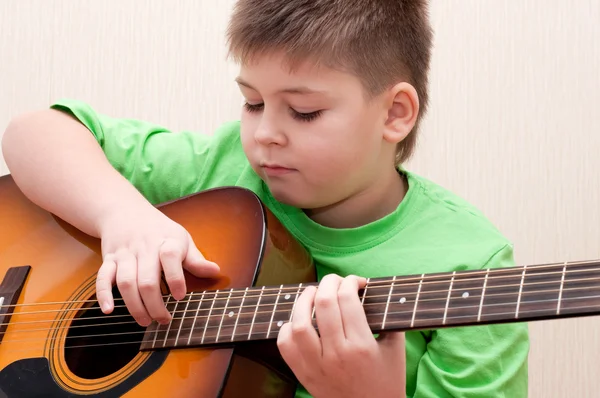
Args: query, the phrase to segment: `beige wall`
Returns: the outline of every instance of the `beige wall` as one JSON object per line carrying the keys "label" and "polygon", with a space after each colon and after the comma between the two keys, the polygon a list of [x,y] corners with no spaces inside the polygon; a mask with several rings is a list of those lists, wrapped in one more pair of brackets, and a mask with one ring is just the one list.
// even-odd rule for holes
{"label": "beige wall", "polygon": [[[410,167],[459,193],[482,209],[515,243],[518,263],[531,263],[600,258],[600,25],[600,0],[443,0],[433,1],[432,16],[437,36],[431,83],[432,98],[431,111],[425,123],[420,148]],[[238,116],[241,99],[232,81],[237,69],[225,63],[223,33],[232,0],[125,1],[5,0],[0,5],[0,135],[11,116],[30,109],[47,106],[52,100],[70,95],[90,102],[103,112],[151,119],[177,129],[192,129],[210,133],[219,123]],[[600,388],[600,318],[531,323],[532,342],[531,363],[531,397],[594,397]],[[0,175],[9,172],[0,158]]]}

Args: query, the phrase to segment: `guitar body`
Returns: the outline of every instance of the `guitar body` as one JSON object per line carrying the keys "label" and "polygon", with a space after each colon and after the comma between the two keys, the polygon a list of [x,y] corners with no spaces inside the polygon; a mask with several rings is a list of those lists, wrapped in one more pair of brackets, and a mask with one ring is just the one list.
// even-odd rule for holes
{"label": "guitar body", "polygon": [[[95,300],[95,277],[101,262],[100,241],[83,233],[31,203],[18,189],[10,176],[0,177],[0,279],[4,278],[0,294],[0,397],[74,397],[82,395],[100,397],[276,397],[293,396],[297,383],[279,356],[275,340],[226,346],[144,351],[139,348],[145,329],[135,323],[124,307],[117,306],[109,317],[101,313]],[[251,191],[235,188],[222,188],[203,192],[160,206],[161,211],[186,228],[203,254],[221,266],[222,276],[214,280],[198,279],[186,274],[189,292],[315,281],[314,267],[308,254]],[[115,299],[121,298],[115,288]]]}

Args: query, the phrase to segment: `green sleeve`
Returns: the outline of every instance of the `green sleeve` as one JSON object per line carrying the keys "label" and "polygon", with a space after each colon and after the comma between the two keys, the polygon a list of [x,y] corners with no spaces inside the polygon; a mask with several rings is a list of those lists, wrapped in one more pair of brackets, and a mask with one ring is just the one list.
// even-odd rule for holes
{"label": "green sleeve", "polygon": [[[442,329],[433,331],[425,353],[422,357],[418,366],[415,394],[412,398],[439,398],[450,397],[473,398],[515,398],[528,397],[528,358],[529,346],[528,327],[526,323],[501,324]],[[514,266],[512,246],[507,245],[491,258],[484,268],[493,268]]]}
{"label": "green sleeve", "polygon": [[234,185],[244,165],[245,158],[242,151],[239,136],[239,122],[232,122],[222,125],[212,136],[188,131],[173,132],[162,126],[146,121],[123,118],[114,118],[98,113],[87,104],[76,100],[62,100],[52,105],[51,108],[70,113],[90,130],[101,147],[109,162],[145,196],[153,204],[163,203],[214,186]]}

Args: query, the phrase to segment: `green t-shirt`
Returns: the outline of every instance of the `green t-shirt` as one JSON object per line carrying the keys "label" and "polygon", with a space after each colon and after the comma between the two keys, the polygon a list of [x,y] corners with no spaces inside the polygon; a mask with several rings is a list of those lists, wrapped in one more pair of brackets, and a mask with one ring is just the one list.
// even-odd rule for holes
{"label": "green t-shirt", "polygon": [[[251,168],[242,149],[237,121],[224,124],[212,135],[189,132],[172,132],[159,125],[139,120],[113,118],[97,113],[87,104],[72,100],[64,100],[52,105],[56,109],[68,110],[93,133],[112,165],[144,194],[150,202],[157,204],[216,186],[240,186],[254,191],[287,229],[305,246],[316,262],[318,278],[332,272],[343,276],[353,274],[370,277],[416,274],[514,266],[512,245],[476,208],[450,192],[420,176],[405,170],[409,187],[405,198],[394,212],[379,220],[361,227],[349,229],[330,229],[315,223],[301,210],[276,202],[270,194],[268,188]],[[408,397],[420,398],[463,397],[497,397],[518,398],[527,396],[528,376],[527,360],[529,348],[527,323],[519,323],[406,332],[406,392]],[[309,396],[300,386],[298,397]]]}

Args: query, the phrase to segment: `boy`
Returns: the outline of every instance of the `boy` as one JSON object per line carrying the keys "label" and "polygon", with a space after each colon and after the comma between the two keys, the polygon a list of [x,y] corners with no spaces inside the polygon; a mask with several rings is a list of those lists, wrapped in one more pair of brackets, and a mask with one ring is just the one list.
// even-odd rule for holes
{"label": "boy", "polygon": [[[475,208],[449,192],[400,166],[412,155],[419,123],[427,107],[427,78],[432,40],[425,0],[319,0],[303,1],[241,0],[236,4],[228,31],[230,54],[241,64],[237,82],[246,101],[240,122],[226,123],[211,136],[186,132],[174,133],[149,122],[109,118],[78,101],[66,100],[54,104],[51,109],[17,117],[8,127],[3,140],[4,157],[16,182],[30,199],[89,234],[102,239],[103,261],[97,277],[97,296],[105,314],[112,311],[111,285],[116,282],[132,315],[144,327],[154,320],[165,323],[170,319],[157,286],[162,270],[174,296],[180,300],[185,292],[182,267],[201,277],[218,274],[218,265],[204,259],[187,232],[151,205],[217,186],[236,185],[252,189],[315,258],[320,283],[317,289],[306,289],[297,302],[292,321],[282,326],[278,338],[279,350],[300,381],[298,396],[333,397],[526,397],[528,336],[525,323],[385,334],[375,339],[368,327],[357,293],[368,277],[513,266],[512,246]],[[313,304],[320,333],[310,323]]]}

